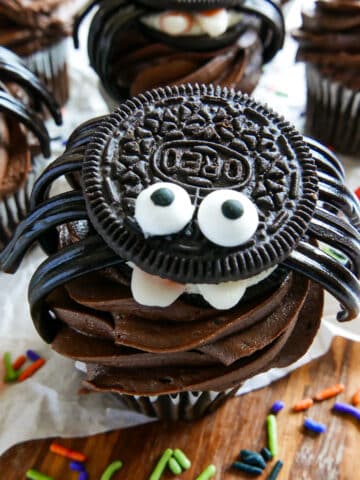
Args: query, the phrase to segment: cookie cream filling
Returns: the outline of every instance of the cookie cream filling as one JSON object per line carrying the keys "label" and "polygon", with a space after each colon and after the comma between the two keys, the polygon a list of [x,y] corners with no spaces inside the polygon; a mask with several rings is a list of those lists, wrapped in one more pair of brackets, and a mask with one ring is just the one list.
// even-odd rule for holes
{"label": "cookie cream filling", "polygon": [[217,284],[183,284],[146,273],[130,262],[127,264],[132,268],[131,287],[132,294],[135,301],[144,306],[163,307],[168,307],[173,303],[184,293],[196,294],[200,295],[214,308],[220,310],[225,310],[234,307],[241,299],[245,293],[246,289],[260,282],[268,277],[278,266],[274,266],[257,275],[245,279],[232,282],[224,282]]}
{"label": "cookie cream filling", "polygon": [[170,11],[159,14],[152,14],[142,17],[141,20],[146,26],[172,36],[197,36],[207,34],[211,37],[216,37],[222,35],[229,29],[238,23],[242,20],[243,15],[235,10],[217,9],[217,10],[194,13]]}

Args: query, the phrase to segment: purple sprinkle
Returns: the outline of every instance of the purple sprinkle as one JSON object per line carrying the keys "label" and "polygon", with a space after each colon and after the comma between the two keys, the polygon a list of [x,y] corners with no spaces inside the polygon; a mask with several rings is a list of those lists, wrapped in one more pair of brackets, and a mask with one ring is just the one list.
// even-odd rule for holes
{"label": "purple sprinkle", "polygon": [[339,413],[349,414],[359,421],[360,421],[360,410],[357,408],[351,405],[343,403],[337,402],[333,405],[333,410]]}
{"label": "purple sprinkle", "polygon": [[83,463],[75,461],[71,461],[70,464],[70,469],[74,471],[83,472],[86,470],[85,467],[85,465]]}
{"label": "purple sprinkle", "polygon": [[306,418],[304,421],[304,427],[312,432],[320,434],[321,433],[325,433],[327,429],[325,425],[323,424],[321,424],[309,418]]}
{"label": "purple sprinkle", "polygon": [[87,480],[89,479],[89,475],[86,471],[82,471],[82,473],[81,471],[78,477],[78,480]]}
{"label": "purple sprinkle", "polygon": [[275,401],[277,402],[274,402],[271,408],[271,413],[276,414],[281,411],[284,407],[285,406],[284,402],[280,401]]}
{"label": "purple sprinkle", "polygon": [[35,351],[31,350],[27,350],[26,353],[27,356],[30,361],[34,362],[40,359],[41,357]]}

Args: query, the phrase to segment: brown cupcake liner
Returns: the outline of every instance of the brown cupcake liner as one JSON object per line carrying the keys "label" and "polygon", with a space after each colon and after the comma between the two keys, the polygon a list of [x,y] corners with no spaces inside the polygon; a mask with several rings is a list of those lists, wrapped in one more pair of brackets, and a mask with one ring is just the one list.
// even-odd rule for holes
{"label": "brown cupcake liner", "polygon": [[46,49],[42,50],[23,58],[23,60],[29,69],[33,71],[43,82],[52,93],[54,97],[60,106],[64,106],[69,98],[69,82],[67,64],[67,53],[68,39],[64,39],[59,42],[51,46]]}
{"label": "brown cupcake liner", "polygon": [[360,153],[360,91],[355,91],[333,80],[322,75],[320,71],[313,65],[307,63],[306,67],[307,89],[307,105],[305,129],[307,134],[319,140],[326,145],[343,154],[356,154]]}
{"label": "brown cupcake liner", "polygon": [[213,412],[223,404],[227,400],[234,396],[240,387],[240,384],[237,387],[228,389],[222,392],[210,391],[181,392],[176,394],[153,396],[143,396],[117,395],[128,409],[147,416],[157,418],[161,420],[174,421],[182,420],[191,421],[198,419]]}
{"label": "brown cupcake liner", "polygon": [[44,167],[45,161],[41,155],[33,159],[33,165],[32,169],[29,173],[26,181],[23,187],[11,195],[7,196],[0,201],[0,250],[2,250],[10,240],[17,226],[28,214],[30,206],[30,197],[34,183]]}

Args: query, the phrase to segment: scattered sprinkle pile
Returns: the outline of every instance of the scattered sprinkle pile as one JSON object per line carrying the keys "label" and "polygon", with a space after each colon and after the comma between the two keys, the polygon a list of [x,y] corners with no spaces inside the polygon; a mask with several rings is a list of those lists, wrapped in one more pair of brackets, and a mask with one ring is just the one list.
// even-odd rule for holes
{"label": "scattered sprinkle pile", "polygon": [[[26,355],[22,355],[16,358],[16,359],[13,363],[9,352],[5,352],[3,356],[3,362],[5,370],[5,374],[3,380],[4,383],[8,383],[21,382],[29,378],[36,372],[46,363],[45,359],[32,350],[27,350]],[[27,361],[32,362],[28,366],[21,370]]]}
{"label": "scattered sprinkle pile", "polygon": [[[283,401],[277,400],[271,407],[266,422],[268,445],[258,452],[246,449],[242,449],[238,455],[238,459],[233,462],[231,466],[234,470],[255,476],[259,476],[263,474],[268,466],[278,455],[278,441],[277,414],[284,409],[285,405]],[[149,480],[161,480],[166,469],[177,476],[190,469],[192,464],[190,460],[182,450],[178,449],[167,448],[160,457],[148,479]],[[4,363],[7,381],[14,381],[10,378],[18,379],[41,360],[45,361],[33,351],[27,351],[25,356],[20,356],[12,364],[9,352],[4,354]],[[78,480],[90,480],[85,464],[88,458],[85,454],[68,448],[53,441],[50,446],[50,451],[69,460],[69,466],[71,470],[79,473]],[[304,412],[310,409],[315,403],[331,399],[344,392],[345,388],[343,384],[336,384],[317,393],[312,397],[305,398],[295,403],[291,408],[292,412]],[[360,421],[360,409],[356,407],[360,406],[360,388],[354,392],[351,398],[351,404],[335,402],[332,407],[332,412],[352,416],[356,421]],[[327,429],[326,425],[322,424],[311,418],[306,417],[303,423],[304,431],[309,431],[317,435],[325,433]],[[122,469],[123,464],[120,459],[109,464],[101,476],[99,480],[111,480],[115,474]],[[215,465],[209,464],[194,480],[212,480],[216,474],[217,470]],[[277,459],[265,480],[276,480],[283,466],[283,462]],[[53,480],[52,478],[31,468],[26,474],[26,478],[30,480]],[[20,373],[18,373],[28,359],[33,363]]]}

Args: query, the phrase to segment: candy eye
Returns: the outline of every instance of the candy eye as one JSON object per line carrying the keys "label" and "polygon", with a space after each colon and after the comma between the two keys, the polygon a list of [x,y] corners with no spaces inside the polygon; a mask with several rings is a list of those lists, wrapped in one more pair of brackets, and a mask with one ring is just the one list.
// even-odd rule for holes
{"label": "candy eye", "polygon": [[162,183],[157,183],[148,187],[140,193],[136,200],[135,209],[135,218],[143,232],[145,236],[162,235],[167,235],[177,233],[183,229],[188,224],[192,218],[194,211],[189,194],[181,187],[171,183],[164,182]]}
{"label": "candy eye", "polygon": [[208,195],[202,202],[199,208],[198,215],[199,228],[205,237],[212,242],[218,245],[226,247],[231,247],[240,245],[246,242],[253,236],[257,229],[259,221],[258,214],[256,207],[251,200],[242,193],[231,190],[219,190]]}

